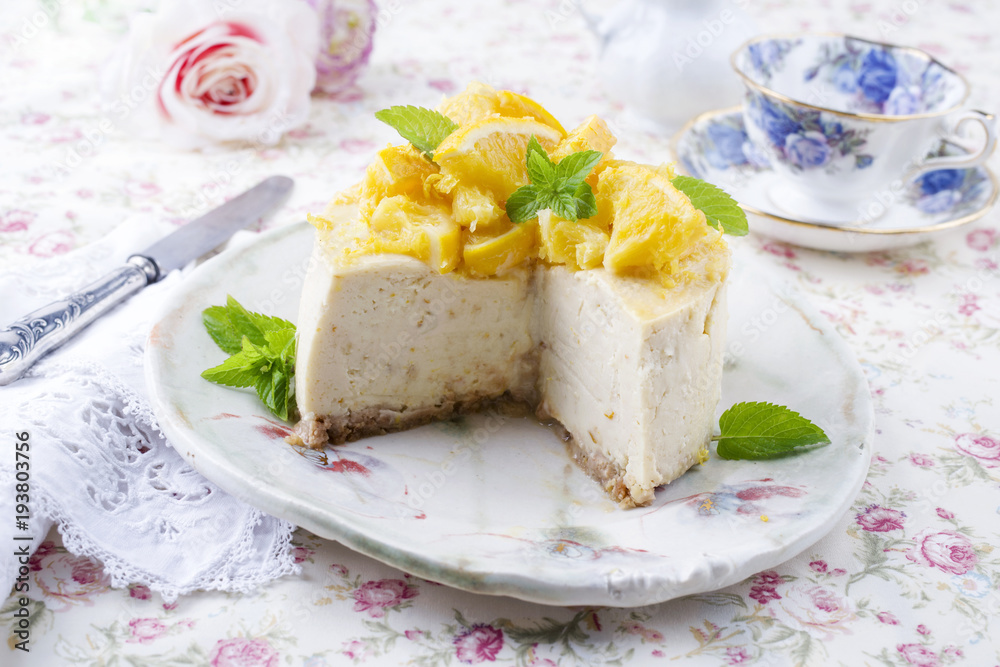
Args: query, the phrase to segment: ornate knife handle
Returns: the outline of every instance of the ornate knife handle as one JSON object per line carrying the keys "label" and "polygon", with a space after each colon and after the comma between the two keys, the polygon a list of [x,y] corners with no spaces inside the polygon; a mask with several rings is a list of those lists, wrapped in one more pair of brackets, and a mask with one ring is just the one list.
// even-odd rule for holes
{"label": "ornate knife handle", "polygon": [[146,257],[137,255],[129,258],[128,263],[67,297],[32,312],[0,331],[0,385],[6,385],[16,380],[45,353],[65,342],[102,314],[121,301],[157,279],[159,271],[155,263]]}

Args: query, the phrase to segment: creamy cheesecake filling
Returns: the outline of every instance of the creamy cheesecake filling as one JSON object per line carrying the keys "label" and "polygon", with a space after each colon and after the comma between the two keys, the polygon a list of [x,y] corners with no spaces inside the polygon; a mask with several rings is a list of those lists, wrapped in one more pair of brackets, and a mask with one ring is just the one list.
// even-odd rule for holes
{"label": "creamy cheesecake filling", "polygon": [[500,403],[526,404],[559,421],[572,437],[576,461],[624,507],[650,503],[656,486],[673,481],[694,464],[711,437],[720,387],[725,316],[724,278],[728,255],[719,276],[670,289],[603,269],[577,271],[541,263],[519,267],[500,277],[478,278],[439,273],[417,259],[401,255],[367,255],[345,259],[342,241],[326,240],[315,244],[301,299],[295,393],[302,416],[296,432],[305,444],[316,447],[404,429]]}

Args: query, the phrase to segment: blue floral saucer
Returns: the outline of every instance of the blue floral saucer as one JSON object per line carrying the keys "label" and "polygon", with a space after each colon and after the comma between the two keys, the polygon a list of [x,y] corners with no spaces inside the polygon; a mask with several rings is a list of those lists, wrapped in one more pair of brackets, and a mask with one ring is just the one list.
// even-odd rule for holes
{"label": "blue floral saucer", "polygon": [[[741,107],[708,112],[693,119],[673,138],[672,145],[680,170],[718,185],[736,198],[747,213],[752,231],[797,245],[825,250],[856,252],[884,250],[928,241],[978,219],[992,207],[1000,189],[995,175],[988,168],[948,169],[929,172],[899,187],[884,191],[869,207],[870,215],[860,211],[858,219],[849,225],[830,226],[817,222],[788,218],[771,200],[767,192],[779,185],[780,176],[772,170],[766,157],[756,152],[745,131]],[[960,153],[963,149],[942,143],[936,154]]]}

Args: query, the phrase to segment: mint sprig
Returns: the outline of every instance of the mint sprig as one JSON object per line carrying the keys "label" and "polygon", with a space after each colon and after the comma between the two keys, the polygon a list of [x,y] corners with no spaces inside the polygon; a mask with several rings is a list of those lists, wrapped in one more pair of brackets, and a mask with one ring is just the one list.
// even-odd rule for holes
{"label": "mint sprig", "polygon": [[201,377],[218,384],[233,387],[253,387],[264,404],[280,419],[287,420],[297,411],[294,394],[295,340],[295,325],[286,320],[248,311],[231,296],[227,296],[227,305],[213,306],[203,310],[203,322],[210,336],[222,350],[231,355],[223,363],[202,372]]}
{"label": "mint sprig", "polygon": [[677,175],[670,181],[676,188],[688,196],[694,206],[704,212],[709,225],[717,229],[721,228],[725,233],[735,236],[745,236],[748,232],[748,225],[745,213],[738,203],[723,190],[703,180],[685,175]]}
{"label": "mint sprig", "polygon": [[375,117],[395,129],[400,135],[428,157],[428,159],[433,160],[433,153],[444,139],[458,127],[456,123],[441,113],[431,109],[414,106],[394,106],[376,112]]}
{"label": "mint sprig", "polygon": [[536,138],[532,136],[527,146],[526,161],[530,184],[521,187],[508,197],[505,208],[509,219],[515,223],[523,223],[536,217],[539,211],[548,209],[561,218],[572,221],[591,217],[597,213],[596,199],[590,185],[584,181],[603,156],[601,152],[592,150],[576,152],[563,158],[558,164],[553,163]]}
{"label": "mint sprig", "polygon": [[739,459],[756,460],[774,458],[790,453],[797,448],[831,443],[823,430],[804,417],[784,406],[763,402],[742,402],[734,405],[724,412],[720,419],[721,435],[715,438],[718,442],[717,453],[723,459]]}

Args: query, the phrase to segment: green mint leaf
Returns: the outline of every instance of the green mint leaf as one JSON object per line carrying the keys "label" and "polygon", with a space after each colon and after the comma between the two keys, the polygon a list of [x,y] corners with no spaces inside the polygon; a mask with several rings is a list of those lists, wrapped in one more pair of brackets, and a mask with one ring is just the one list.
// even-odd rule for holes
{"label": "green mint leaf", "polygon": [[232,355],[221,364],[204,371],[201,377],[218,384],[234,387],[253,387],[264,404],[280,419],[286,420],[297,411],[294,394],[295,328],[292,323],[280,318],[248,311],[229,295],[226,306],[214,306],[203,311],[203,321],[210,335],[223,350]]}
{"label": "green mint leaf", "polygon": [[574,189],[566,188],[551,194],[546,198],[546,205],[543,207],[551,209],[554,214],[566,220],[576,220],[578,217],[577,201],[574,195]]}
{"label": "green mint leaf", "polygon": [[576,200],[577,210],[576,214],[578,219],[584,219],[592,217],[597,214],[597,207],[596,198],[590,185],[583,181],[577,188],[574,194]]}
{"label": "green mint leaf", "polygon": [[566,185],[571,185],[575,188],[582,184],[586,178],[603,157],[602,153],[598,151],[588,150],[574,153],[567,156],[560,161],[556,167],[557,177],[563,179]]}
{"label": "green mint leaf", "polygon": [[537,151],[532,151],[530,143],[527,153],[527,171],[532,184],[538,188],[543,189],[551,188],[554,184],[556,179],[555,168],[548,157],[535,140],[533,135],[530,140],[540,149]]}
{"label": "green mint leaf", "polygon": [[255,385],[260,374],[260,368],[268,362],[264,357],[255,351],[236,353],[225,360],[222,364],[206,370],[201,373],[201,377],[217,384],[233,387],[249,387]]}
{"label": "green mint leaf", "polygon": [[221,349],[229,354],[235,354],[242,349],[242,335],[238,333],[230,318],[228,309],[223,306],[213,306],[203,310],[202,317],[203,323],[212,339]]}
{"label": "green mint leaf", "polygon": [[405,139],[433,161],[433,153],[444,139],[459,126],[446,116],[434,110],[415,106],[393,106],[376,112],[375,117],[393,128]]}
{"label": "green mint leaf", "polygon": [[742,236],[748,234],[748,225],[745,213],[741,207],[726,192],[711,184],[693,177],[678,174],[671,182],[679,190],[688,196],[694,206],[705,213],[708,223],[718,230],[720,225],[725,233],[735,236]]}
{"label": "green mint leaf", "polygon": [[724,459],[740,459],[755,460],[773,458],[792,452],[796,448],[830,443],[830,439],[820,428],[807,419],[786,407],[764,402],[747,402],[733,405],[720,418],[720,435],[718,439],[717,454]]}
{"label": "green mint leaf", "polygon": [[506,202],[506,212],[510,220],[515,223],[523,223],[536,217],[538,212],[542,207],[539,198],[539,189],[533,185],[527,185],[520,188],[510,195]]}
{"label": "green mint leaf", "polygon": [[518,189],[506,200],[505,209],[510,220],[515,223],[522,223],[535,218],[540,210],[551,209],[554,214],[562,218],[573,221],[596,215],[596,199],[591,188],[584,181],[603,155],[597,151],[581,151],[565,157],[558,164],[554,164],[536,138],[532,136],[529,140],[526,151],[526,166],[531,183]]}

